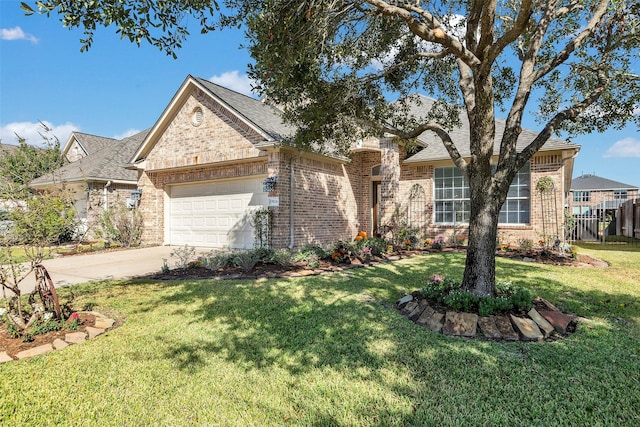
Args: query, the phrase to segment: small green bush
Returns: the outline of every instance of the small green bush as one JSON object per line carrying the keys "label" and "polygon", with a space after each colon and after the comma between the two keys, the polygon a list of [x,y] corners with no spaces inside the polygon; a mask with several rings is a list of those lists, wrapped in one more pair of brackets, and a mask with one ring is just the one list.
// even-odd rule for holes
{"label": "small green bush", "polygon": [[477,310],[479,298],[470,292],[466,291],[458,290],[453,290],[443,299],[444,303],[449,306],[456,310],[472,312]]}
{"label": "small green bush", "polygon": [[278,249],[271,252],[270,262],[277,265],[284,267],[289,266],[293,259],[293,255],[290,250],[284,249]]}
{"label": "small green bush", "polygon": [[244,272],[248,272],[252,270],[260,260],[261,252],[256,250],[249,250],[245,251],[236,252],[233,256],[232,261],[235,266],[240,268]]}
{"label": "small green bush", "polygon": [[29,328],[28,333],[31,335],[42,335],[52,331],[58,331],[62,329],[62,326],[60,322],[56,320],[51,319],[49,320],[43,320],[37,321]]}
{"label": "small green bush", "polygon": [[529,290],[523,288],[519,288],[511,295],[510,299],[514,307],[518,308],[520,310],[524,311],[528,311],[532,306],[533,296]]}
{"label": "small green bush", "polygon": [[496,313],[503,312],[510,310],[513,306],[510,299],[505,297],[500,296],[495,298],[488,297],[480,298],[478,305],[478,311],[479,315],[484,317],[492,315]]}
{"label": "small green bush", "polygon": [[319,260],[325,258],[330,255],[326,251],[323,247],[316,245],[305,245],[300,248],[298,252],[292,257],[295,262],[306,262],[309,267],[315,267],[319,266]]}

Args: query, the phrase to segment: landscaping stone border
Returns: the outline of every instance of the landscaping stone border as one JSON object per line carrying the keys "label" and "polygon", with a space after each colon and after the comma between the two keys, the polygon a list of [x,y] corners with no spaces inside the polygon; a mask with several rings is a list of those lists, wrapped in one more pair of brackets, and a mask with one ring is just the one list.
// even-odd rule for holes
{"label": "landscaping stone border", "polygon": [[554,334],[567,335],[572,325],[575,326],[578,318],[561,312],[554,305],[539,297],[534,301],[539,308],[541,306],[547,308],[538,310],[534,307],[530,309],[526,316],[516,316],[511,314],[481,317],[473,313],[460,312],[449,309],[445,311],[430,306],[427,300],[416,298],[414,294],[404,296],[395,302],[395,307],[399,313],[418,325],[425,327],[435,332],[453,336],[458,336],[471,338],[478,337],[493,340],[518,341],[541,341],[549,338]]}
{"label": "landscaping stone border", "polygon": [[98,312],[91,311],[79,312],[86,313],[95,316],[95,322],[94,326],[86,326],[85,331],[69,332],[65,334],[64,340],[59,338],[55,339],[52,343],[45,344],[18,352],[15,359],[10,356],[6,351],[0,351],[0,363],[4,363],[12,361],[45,354],[55,350],[61,350],[73,344],[80,344],[88,340],[91,340],[111,329],[115,323],[114,319],[109,318]]}

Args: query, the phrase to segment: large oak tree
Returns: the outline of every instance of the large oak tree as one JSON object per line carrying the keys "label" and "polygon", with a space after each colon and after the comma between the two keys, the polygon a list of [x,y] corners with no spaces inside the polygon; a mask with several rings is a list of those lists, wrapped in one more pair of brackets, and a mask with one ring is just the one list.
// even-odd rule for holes
{"label": "large oak tree", "polygon": [[[183,19],[187,14],[198,18],[203,32],[221,25],[242,25],[247,31],[250,52],[255,61],[250,70],[261,92],[285,107],[285,118],[298,126],[296,142],[304,147],[330,143],[345,150],[361,134],[391,135],[410,140],[426,131],[437,133],[456,166],[467,176],[470,187],[469,247],[462,286],[481,296],[495,293],[495,248],[498,216],[513,177],[552,135],[565,131],[571,134],[599,131],[637,121],[640,92],[639,70],[640,7],[636,0],[472,0],[462,1],[306,0],[225,0],[221,12],[216,1],[186,1],[99,0],[71,2],[51,0],[36,3],[41,13],[58,13],[65,26],[85,28],[84,48],[90,46],[96,25],[115,25],[118,33],[136,43],[146,41],[174,56],[187,34]],[[470,126],[470,158],[463,158],[448,132],[459,123],[459,111],[467,116]],[[541,127],[538,135],[521,153],[515,150],[524,115],[536,113]],[[439,100],[425,117],[409,116],[408,96],[416,91]],[[493,155],[496,114],[507,116],[497,160]],[[530,104],[540,105],[535,112]]]}

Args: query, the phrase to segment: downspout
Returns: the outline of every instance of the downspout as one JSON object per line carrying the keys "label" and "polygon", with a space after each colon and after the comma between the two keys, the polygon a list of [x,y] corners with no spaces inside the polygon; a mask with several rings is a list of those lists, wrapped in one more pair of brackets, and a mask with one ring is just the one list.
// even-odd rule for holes
{"label": "downspout", "polygon": [[293,154],[290,158],[290,210],[289,214],[290,230],[290,238],[289,249],[293,250],[295,241],[294,236],[294,191],[295,187],[294,180],[294,173]]}
{"label": "downspout", "polygon": [[104,209],[105,211],[108,210],[108,187],[113,183],[109,180],[105,185],[103,189],[103,195]]}

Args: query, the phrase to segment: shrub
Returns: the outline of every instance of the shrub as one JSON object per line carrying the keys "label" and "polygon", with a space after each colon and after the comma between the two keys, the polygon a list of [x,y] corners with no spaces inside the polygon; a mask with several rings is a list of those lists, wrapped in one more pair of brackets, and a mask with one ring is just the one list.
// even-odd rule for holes
{"label": "shrub", "polygon": [[433,275],[430,279],[428,283],[421,292],[426,298],[435,300],[441,303],[444,302],[444,298],[452,291],[459,290],[461,283],[450,278],[446,278],[439,275]]}
{"label": "shrub", "polygon": [[270,260],[271,263],[284,267],[289,266],[293,259],[293,255],[290,250],[284,249],[277,249],[272,252]]}
{"label": "shrub", "polygon": [[443,298],[443,302],[447,305],[457,310],[470,312],[477,310],[479,298],[470,292],[466,291],[458,290],[452,290],[447,296]]}
{"label": "shrub", "polygon": [[244,272],[248,272],[252,270],[260,260],[260,252],[253,250],[243,251],[237,252],[233,255],[232,259],[233,265],[240,268]]}
{"label": "shrub", "polygon": [[176,268],[186,269],[191,261],[195,258],[195,248],[186,244],[182,247],[178,247],[171,252],[170,255],[172,257],[177,257],[178,259],[175,264]]}
{"label": "shrub", "polygon": [[513,306],[510,299],[505,297],[498,297],[494,298],[490,297],[479,298],[478,311],[479,315],[485,317],[493,314],[498,312],[502,312],[510,310]]}
{"label": "shrub", "polygon": [[366,240],[366,247],[371,248],[371,255],[375,256],[380,257],[387,252],[388,241],[378,237],[374,237]]}
{"label": "shrub", "polygon": [[95,234],[109,242],[114,242],[122,246],[127,247],[136,246],[140,244],[143,228],[143,221],[142,214],[136,209],[128,209],[125,205],[119,198],[108,210],[104,210],[98,220],[98,227]]}
{"label": "shrub", "polygon": [[531,251],[533,249],[534,245],[533,240],[524,238],[518,240],[518,245],[520,250],[527,252]]}
{"label": "shrub", "polygon": [[327,252],[321,246],[315,245],[303,245],[299,250],[293,257],[294,262],[306,262],[309,267],[315,267],[319,266],[319,260],[328,256]]}
{"label": "shrub", "polygon": [[213,270],[217,270],[232,265],[233,254],[229,253],[216,253],[210,252],[204,256],[204,264],[206,268]]}
{"label": "shrub", "polygon": [[529,290],[521,288],[516,290],[510,298],[511,302],[514,306],[520,310],[525,311],[529,310],[532,306],[533,296]]}

